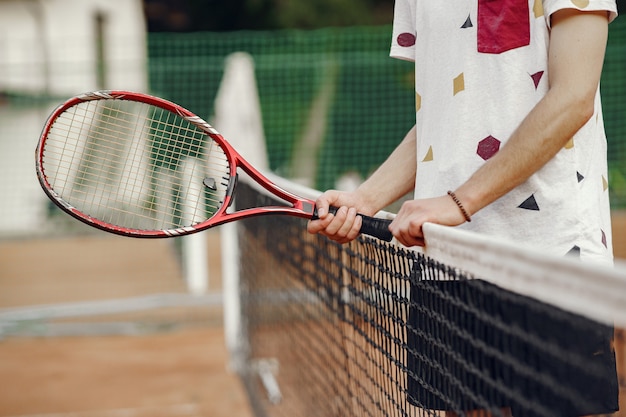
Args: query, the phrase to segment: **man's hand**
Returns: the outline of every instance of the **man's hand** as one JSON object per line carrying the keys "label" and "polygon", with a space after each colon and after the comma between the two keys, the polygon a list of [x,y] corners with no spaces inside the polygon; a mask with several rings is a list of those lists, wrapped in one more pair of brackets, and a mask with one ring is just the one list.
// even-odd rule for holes
{"label": "man's hand", "polygon": [[[356,192],[343,192],[331,190],[321,195],[316,202],[319,218],[309,222],[307,229],[309,233],[320,233],[339,243],[346,243],[358,237],[362,222],[361,218],[358,213],[369,215],[373,215],[376,210],[369,208],[360,198]],[[420,200],[411,200],[404,203],[390,226],[390,230],[396,239],[402,244],[408,247],[415,246],[425,246],[424,237],[422,231],[422,225],[426,222],[436,223],[448,226],[456,226],[465,222],[464,216],[457,205],[449,196],[445,195],[440,197]],[[339,207],[337,213],[333,215],[328,210],[330,206]]]}
{"label": "man's hand", "polygon": [[419,200],[412,200],[404,203],[390,226],[390,230],[396,239],[402,244],[407,247],[416,246],[425,246],[424,238],[422,230],[423,224],[427,222],[439,224],[447,226],[456,226],[465,222],[465,218],[459,208],[450,196],[447,195],[439,197]]}
{"label": "man's hand", "polygon": [[[307,228],[309,233],[320,233],[339,243],[346,243],[358,237],[361,228],[362,218],[356,214],[372,215],[377,211],[367,206],[362,200],[356,192],[344,192],[333,190],[329,190],[322,194],[316,201],[316,206],[319,219],[310,221]],[[328,211],[330,206],[337,207],[338,210],[334,215]]]}

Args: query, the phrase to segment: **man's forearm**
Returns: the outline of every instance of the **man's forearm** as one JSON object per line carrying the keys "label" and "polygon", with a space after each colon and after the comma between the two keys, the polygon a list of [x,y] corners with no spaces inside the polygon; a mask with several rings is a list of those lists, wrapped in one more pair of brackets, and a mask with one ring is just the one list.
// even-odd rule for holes
{"label": "man's forearm", "polygon": [[585,112],[583,106],[579,107],[572,103],[561,105],[563,98],[550,96],[546,96],[542,102],[534,109],[519,127],[499,153],[482,166],[467,182],[457,189],[456,193],[467,209],[473,214],[493,202],[524,182],[533,174],[540,169],[561,150],[572,137],[589,118],[589,114]]}
{"label": "man's forearm", "polygon": [[381,166],[359,187],[357,191],[362,198],[378,210],[382,209],[400,198],[414,189],[416,166],[416,130],[415,125],[406,135],[403,140]]}

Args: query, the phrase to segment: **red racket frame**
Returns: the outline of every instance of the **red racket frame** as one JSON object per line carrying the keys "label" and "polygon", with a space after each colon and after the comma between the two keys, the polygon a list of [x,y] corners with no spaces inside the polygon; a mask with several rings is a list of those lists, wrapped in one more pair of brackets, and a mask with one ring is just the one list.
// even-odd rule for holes
{"label": "red racket frame", "polygon": [[[74,217],[83,222],[103,230],[126,236],[151,238],[179,236],[196,232],[225,223],[248,217],[271,214],[285,214],[309,219],[315,217],[315,201],[295,195],[277,186],[249,163],[234,149],[214,127],[188,110],[172,102],[146,94],[120,90],[110,90],[87,93],[71,98],[56,108],[49,117],[43,129],[39,143],[36,150],[36,170],[39,181],[44,191],[56,205]],[[179,115],[200,129],[213,139],[224,151],[229,162],[229,171],[230,176],[224,203],[212,217],[194,225],[181,228],[160,230],[146,230],[125,228],[99,220],[81,212],[59,196],[54,190],[47,179],[43,162],[45,143],[51,128],[60,115],[70,108],[83,102],[103,99],[108,100],[121,100],[141,102],[158,107]],[[248,209],[227,213],[227,209],[230,205],[236,181],[238,168],[240,168],[265,189],[293,206],[268,206]]]}

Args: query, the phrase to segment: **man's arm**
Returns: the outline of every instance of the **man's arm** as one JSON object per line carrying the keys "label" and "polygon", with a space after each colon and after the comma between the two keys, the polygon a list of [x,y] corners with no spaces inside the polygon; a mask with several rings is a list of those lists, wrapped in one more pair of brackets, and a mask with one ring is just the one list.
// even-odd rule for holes
{"label": "man's arm", "polygon": [[413,126],[402,141],[382,165],[358,188],[357,193],[373,207],[375,211],[367,214],[374,214],[403,196],[414,189],[417,163],[416,138],[416,126]]}
{"label": "man's arm", "polygon": [[[572,9],[557,11],[552,17],[552,30],[550,40],[548,66],[550,88],[548,92],[523,121],[499,152],[489,160],[454,192],[470,215],[490,204],[524,182],[557,154],[594,113],[594,102],[601,74],[608,33],[608,16],[606,12],[582,12]],[[399,241],[408,246],[423,245],[422,223],[430,222],[453,226],[463,223],[465,219],[459,209],[448,195],[437,198],[411,201],[404,204],[400,210],[390,229]]]}
{"label": "man's arm", "polygon": [[552,18],[552,31],[550,40],[548,68],[550,88],[548,92],[513,134],[506,146],[480,169],[462,186],[457,190],[457,194],[470,212],[476,212],[521,184],[542,167],[559,152],[574,135],[594,115],[594,100],[600,79],[608,33],[608,17],[606,12],[582,12],[572,9],[565,9],[554,14]]}

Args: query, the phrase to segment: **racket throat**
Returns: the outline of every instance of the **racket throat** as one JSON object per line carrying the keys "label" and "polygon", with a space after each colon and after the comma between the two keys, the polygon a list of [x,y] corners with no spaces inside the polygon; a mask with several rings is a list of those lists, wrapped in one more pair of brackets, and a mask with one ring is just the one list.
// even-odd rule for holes
{"label": "racket throat", "polygon": [[299,209],[306,213],[311,213],[313,219],[317,217],[317,211],[314,203],[312,202],[302,201],[300,202],[299,202],[300,207],[297,207],[298,204],[294,205],[294,207]]}
{"label": "racket throat", "polygon": [[[219,179],[223,182],[219,183],[226,188],[225,199],[222,203],[226,205],[226,208],[230,207],[234,199],[232,197],[238,181],[238,173],[233,176],[229,177],[226,176]],[[202,180],[203,185],[211,192],[218,192],[218,184],[216,178],[208,176]]]}

